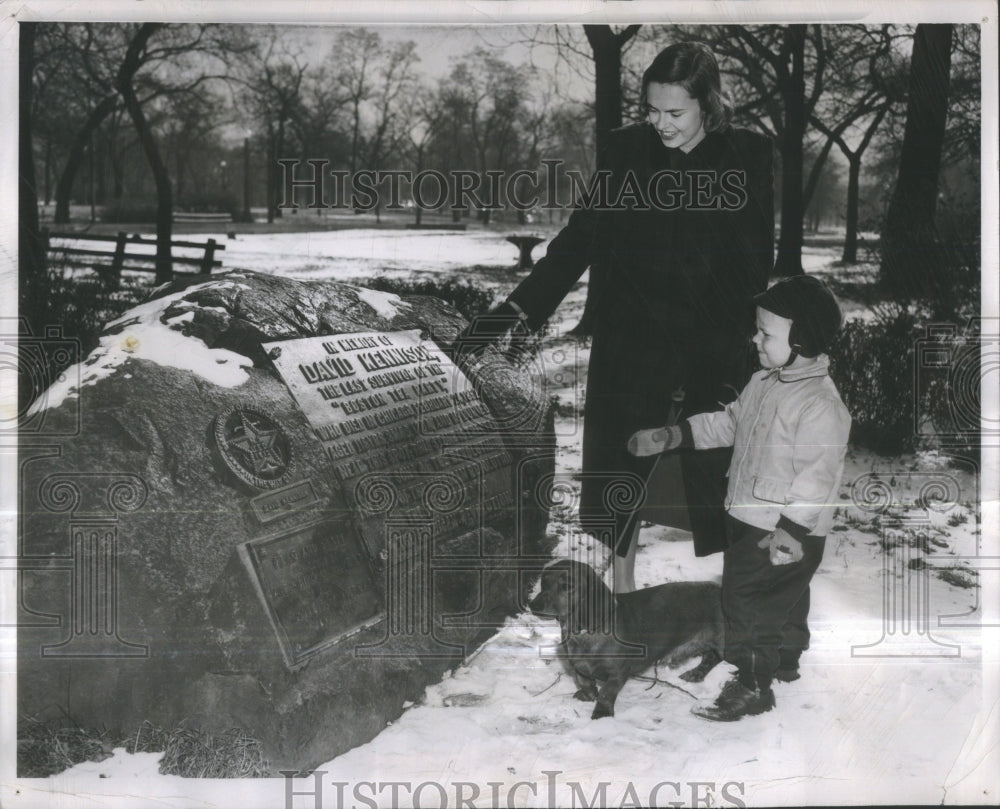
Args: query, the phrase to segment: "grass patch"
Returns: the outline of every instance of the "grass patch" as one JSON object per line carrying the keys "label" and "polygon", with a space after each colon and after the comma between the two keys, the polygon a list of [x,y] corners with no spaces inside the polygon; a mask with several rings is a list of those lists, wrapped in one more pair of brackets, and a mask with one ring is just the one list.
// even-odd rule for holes
{"label": "grass patch", "polygon": [[59,727],[51,723],[45,723],[30,717],[20,717],[18,725],[17,754],[17,772],[19,778],[42,778],[53,775],[84,761],[101,761],[107,759],[116,745],[107,732],[99,733],[75,727]]}
{"label": "grass patch", "polygon": [[234,728],[220,734],[214,734],[181,725],[169,731],[147,722],[141,724],[135,734],[124,737],[77,727],[61,727],[53,723],[44,723],[29,717],[20,717],[18,726],[17,769],[19,778],[41,778],[54,775],[84,761],[100,762],[110,757],[114,749],[122,747],[129,753],[146,752],[163,753],[159,766],[160,774],[197,778],[263,778],[271,775],[259,741],[251,737],[243,730]]}
{"label": "grass patch", "polygon": [[162,745],[163,753],[159,769],[161,774],[197,778],[260,778],[269,776],[268,763],[263,756],[259,740],[253,739],[243,729],[233,728],[218,735],[181,726],[169,732],[150,726],[149,735],[152,745]]}

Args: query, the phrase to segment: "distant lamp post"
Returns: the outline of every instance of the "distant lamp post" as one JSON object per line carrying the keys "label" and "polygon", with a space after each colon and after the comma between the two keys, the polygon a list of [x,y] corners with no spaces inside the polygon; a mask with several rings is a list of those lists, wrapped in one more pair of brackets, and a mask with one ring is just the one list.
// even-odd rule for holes
{"label": "distant lamp post", "polygon": [[244,140],[243,147],[243,220],[246,222],[252,222],[252,217],[250,207],[250,139],[252,135],[251,131],[247,130]]}
{"label": "distant lamp post", "polygon": [[[430,134],[430,129],[424,121],[417,121],[411,129],[410,134],[411,143],[415,146],[417,161],[417,170],[418,174],[423,170],[424,154],[428,138]],[[422,217],[423,211],[413,198],[413,190],[411,185],[410,191],[411,197],[415,210],[415,225],[419,228],[422,223]]]}

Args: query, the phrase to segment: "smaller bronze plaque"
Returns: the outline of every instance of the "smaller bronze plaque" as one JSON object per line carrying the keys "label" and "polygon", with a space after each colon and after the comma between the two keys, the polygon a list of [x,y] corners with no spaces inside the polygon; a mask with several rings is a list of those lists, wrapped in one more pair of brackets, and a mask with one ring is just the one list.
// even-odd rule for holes
{"label": "smaller bronze plaque", "polygon": [[319,500],[309,480],[304,480],[258,496],[249,501],[251,509],[261,523],[267,523],[301,510],[319,504]]}
{"label": "smaller bronze plaque", "polygon": [[249,541],[241,546],[241,554],[271,621],[287,664],[290,668],[299,665],[312,655],[354,633],[381,620],[384,616],[382,601],[374,582],[368,560],[363,554],[352,524],[328,521],[300,527],[286,534]]}

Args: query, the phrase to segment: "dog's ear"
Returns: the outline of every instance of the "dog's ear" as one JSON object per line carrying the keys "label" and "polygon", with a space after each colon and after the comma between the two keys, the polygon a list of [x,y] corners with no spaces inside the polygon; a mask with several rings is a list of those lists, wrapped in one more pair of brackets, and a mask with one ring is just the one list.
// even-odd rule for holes
{"label": "dog's ear", "polygon": [[596,572],[588,565],[574,561],[571,568],[569,601],[571,606],[571,623],[574,632],[584,629],[590,632],[606,632],[612,630],[612,623],[609,616],[610,604],[610,593]]}
{"label": "dog's ear", "polygon": [[569,588],[568,580],[570,575],[568,567],[568,560],[558,559],[550,562],[544,566],[540,577],[539,592],[528,604],[529,609],[536,614],[547,616],[558,615],[558,600],[561,593]]}

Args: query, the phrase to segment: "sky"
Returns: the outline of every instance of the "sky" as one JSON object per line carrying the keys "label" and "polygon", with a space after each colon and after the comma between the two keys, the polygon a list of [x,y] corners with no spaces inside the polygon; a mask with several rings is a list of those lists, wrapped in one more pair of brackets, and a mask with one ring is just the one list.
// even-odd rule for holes
{"label": "sky", "polygon": [[[373,25],[365,26],[380,33],[386,41],[415,41],[420,59],[417,70],[433,82],[447,75],[454,61],[475,48],[482,47],[492,50],[513,65],[528,63],[537,65],[540,75],[539,81],[552,81],[557,60],[554,49],[540,45],[532,48],[527,41],[537,27],[533,25],[498,25],[492,26],[428,25]],[[300,38],[308,60],[318,62],[326,57],[338,33],[345,26],[332,25],[307,27],[293,26],[289,28],[296,38]],[[592,74],[584,77],[562,67],[558,74],[562,86],[561,91],[572,97],[586,99],[592,95]],[[545,25],[544,30],[551,31],[551,25]]]}

